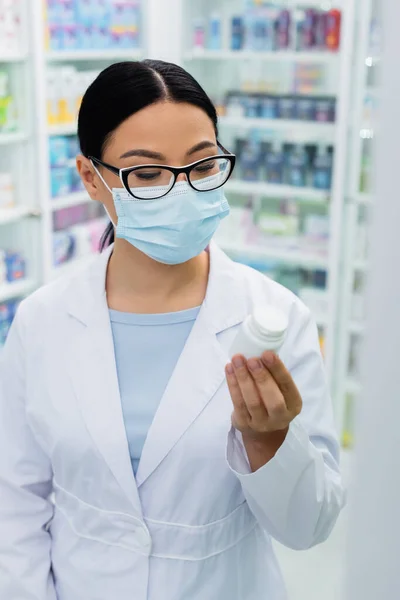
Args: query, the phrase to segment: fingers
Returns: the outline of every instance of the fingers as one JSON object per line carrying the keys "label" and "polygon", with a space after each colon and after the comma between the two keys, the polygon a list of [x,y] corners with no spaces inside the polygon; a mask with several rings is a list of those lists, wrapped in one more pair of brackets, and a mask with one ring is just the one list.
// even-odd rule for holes
{"label": "fingers", "polygon": [[243,356],[238,355],[233,357],[232,363],[233,365],[235,375],[248,411],[250,415],[252,423],[259,423],[266,422],[268,418],[268,414],[265,406],[262,400],[256,384],[249,371],[246,361]]}
{"label": "fingers", "polygon": [[[262,401],[255,382],[249,372],[246,361],[242,356],[238,355],[233,357],[232,363],[231,367],[232,367],[237,387],[239,388],[242,400],[249,416],[247,423],[251,423],[253,427],[258,427],[263,431],[266,425],[268,418],[268,414]],[[241,414],[243,415],[243,405]]]}
{"label": "fingers", "polygon": [[250,415],[248,411],[239,385],[232,364],[228,364],[225,369],[227,382],[234,409],[234,419],[233,424],[237,429],[241,430],[249,426],[251,419]]}
{"label": "fingers", "polygon": [[287,419],[287,408],[285,399],[277,384],[271,374],[264,365],[260,359],[250,359],[248,362],[248,367],[256,385],[264,405],[271,420],[279,422]]}
{"label": "fingers", "polygon": [[235,355],[226,368],[226,375],[230,393],[234,407],[233,422],[234,426],[242,431],[251,430],[261,433],[282,430],[288,427],[291,421],[300,413],[302,406],[301,396],[290,374],[277,356],[270,352],[265,352],[261,359],[253,358],[247,361],[240,355]]}
{"label": "fingers", "polygon": [[277,355],[271,352],[264,352],[261,358],[262,362],[266,367],[268,371],[276,383],[285,400],[286,407],[292,414],[297,415],[301,412],[302,406],[302,401],[301,396],[289,372],[283,363]]}

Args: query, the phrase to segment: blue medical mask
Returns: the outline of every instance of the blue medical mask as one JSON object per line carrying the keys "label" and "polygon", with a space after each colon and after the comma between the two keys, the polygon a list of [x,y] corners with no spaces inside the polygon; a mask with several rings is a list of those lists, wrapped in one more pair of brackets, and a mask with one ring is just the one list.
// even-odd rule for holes
{"label": "blue medical mask", "polygon": [[[112,193],[118,219],[116,230],[116,236],[126,240],[139,250],[158,262],[171,265],[182,264],[200,254],[209,244],[219,224],[220,220],[229,214],[229,205],[222,188],[204,192],[195,191],[186,181],[176,183],[172,190],[161,198],[149,200],[135,200],[125,189],[113,188]],[[162,185],[157,187],[141,188],[141,196],[145,191],[150,197],[160,194],[163,189]]]}

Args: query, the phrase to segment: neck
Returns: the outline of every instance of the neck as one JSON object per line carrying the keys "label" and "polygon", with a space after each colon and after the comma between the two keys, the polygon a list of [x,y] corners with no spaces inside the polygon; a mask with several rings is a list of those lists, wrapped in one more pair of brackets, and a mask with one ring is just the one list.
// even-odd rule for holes
{"label": "neck", "polygon": [[166,265],[158,263],[135,248],[129,242],[117,238],[108,268],[106,285],[108,305],[112,309],[123,312],[148,313],[174,312],[200,306],[204,299],[208,283],[209,261],[208,253],[204,252],[186,263],[179,265]]}

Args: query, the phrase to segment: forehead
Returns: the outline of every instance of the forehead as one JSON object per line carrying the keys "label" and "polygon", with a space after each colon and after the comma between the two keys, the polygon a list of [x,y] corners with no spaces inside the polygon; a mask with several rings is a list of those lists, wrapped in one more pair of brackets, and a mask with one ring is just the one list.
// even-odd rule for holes
{"label": "forehead", "polygon": [[164,102],[151,105],[134,114],[124,121],[115,131],[106,150],[107,154],[120,155],[127,151],[138,147],[156,151],[166,154],[178,149],[184,152],[188,149],[204,139],[215,141],[215,133],[214,126],[209,116],[200,108],[187,103],[179,103]]}

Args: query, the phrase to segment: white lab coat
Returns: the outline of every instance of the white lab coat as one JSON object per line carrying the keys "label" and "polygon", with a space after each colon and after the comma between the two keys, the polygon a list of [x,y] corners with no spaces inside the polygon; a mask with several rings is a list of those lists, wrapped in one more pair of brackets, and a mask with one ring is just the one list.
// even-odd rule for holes
{"label": "white lab coat", "polygon": [[[0,598],[6,600],[279,600],[286,598],[285,587],[271,545],[271,536],[293,549],[304,549],[327,539],[344,501],[338,466],[338,449],[316,330],[307,308],[291,293],[255,271],[231,261],[212,244],[210,279],[206,298],[149,431],[135,481],[133,476],[122,414],[105,290],[105,276],[109,250],[82,271],[44,287],[22,303],[2,356],[0,376]],[[224,376],[229,348],[239,326],[255,303],[276,305],[288,312],[290,325],[281,355],[299,388],[305,404],[301,415],[291,424],[286,440],[273,460],[256,472],[251,474],[240,436],[230,429],[232,406]]]}

